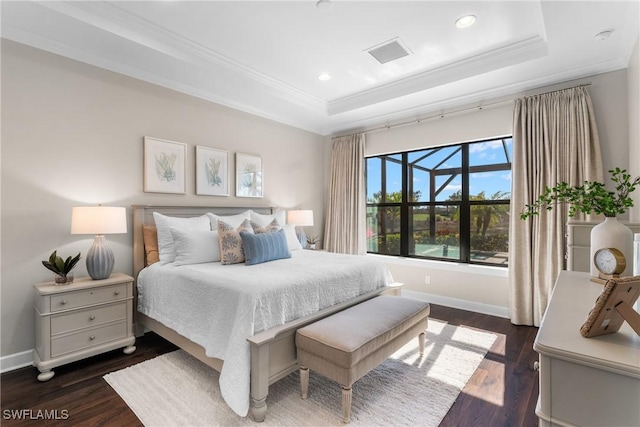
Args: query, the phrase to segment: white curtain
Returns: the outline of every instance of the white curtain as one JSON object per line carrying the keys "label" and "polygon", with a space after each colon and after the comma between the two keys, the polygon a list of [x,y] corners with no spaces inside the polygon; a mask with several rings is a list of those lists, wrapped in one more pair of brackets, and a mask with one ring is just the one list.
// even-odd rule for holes
{"label": "white curtain", "polygon": [[544,210],[529,220],[520,220],[520,213],[526,204],[534,203],[547,185],[551,187],[563,180],[573,186],[582,184],[585,180],[602,182],[603,176],[599,139],[591,99],[584,86],[515,100],[513,161],[509,254],[510,316],[512,323],[526,325],[539,325],[557,276],[564,266],[566,223],[568,219],[566,206],[559,206],[550,211]]}
{"label": "white curtain", "polygon": [[364,159],[365,135],[361,133],[342,137],[334,138],[332,149],[324,239],[324,248],[331,252],[351,254],[366,254],[365,217],[366,213],[365,194]]}

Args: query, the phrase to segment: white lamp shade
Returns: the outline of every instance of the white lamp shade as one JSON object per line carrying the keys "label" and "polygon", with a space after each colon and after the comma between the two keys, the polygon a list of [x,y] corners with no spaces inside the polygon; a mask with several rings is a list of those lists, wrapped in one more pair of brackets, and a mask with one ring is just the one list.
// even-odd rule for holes
{"label": "white lamp shade", "polygon": [[111,207],[95,206],[93,207],[74,207],[72,211],[71,234],[92,234],[97,235],[127,233],[126,207]]}
{"label": "white lamp shade", "polygon": [[287,218],[287,223],[292,224],[298,227],[310,226],[314,226],[313,214],[313,210],[292,210],[288,211]]}

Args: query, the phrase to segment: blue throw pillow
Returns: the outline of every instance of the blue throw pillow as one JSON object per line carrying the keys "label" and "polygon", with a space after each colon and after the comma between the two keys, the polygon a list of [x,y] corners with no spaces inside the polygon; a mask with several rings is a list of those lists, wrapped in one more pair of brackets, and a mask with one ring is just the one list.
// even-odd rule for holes
{"label": "blue throw pillow", "polygon": [[243,231],[239,232],[243,245],[246,265],[253,265],[279,259],[287,258],[291,257],[284,230],[282,229],[278,231],[261,234],[255,234]]}

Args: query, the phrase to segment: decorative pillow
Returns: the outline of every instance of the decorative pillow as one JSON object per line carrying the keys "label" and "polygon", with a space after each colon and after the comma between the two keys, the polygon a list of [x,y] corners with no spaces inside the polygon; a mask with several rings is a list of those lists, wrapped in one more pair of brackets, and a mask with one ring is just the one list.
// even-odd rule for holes
{"label": "decorative pillow", "polygon": [[248,233],[244,231],[239,232],[242,242],[246,258],[245,265],[253,265],[279,259],[290,258],[291,254],[288,248],[284,230],[280,230],[275,232],[259,234]]}
{"label": "decorative pillow", "polygon": [[278,221],[280,225],[286,224],[286,211],[282,210],[274,213],[275,214],[261,214],[257,213],[250,209],[250,220],[254,222],[263,227],[264,227],[271,223],[274,219]]}
{"label": "decorative pillow", "polygon": [[143,237],[145,253],[145,257],[146,267],[160,261],[159,260],[158,241],[157,230],[156,226],[148,225],[143,225]]}
{"label": "decorative pillow", "polygon": [[157,230],[159,253],[159,259],[163,264],[173,262],[176,254],[174,240],[170,228],[171,227],[186,231],[204,231],[211,230],[211,224],[208,216],[204,215],[197,217],[173,217],[167,216],[154,212],[153,214],[155,223]]}
{"label": "decorative pillow", "polygon": [[258,234],[274,232],[279,230],[282,228],[279,223],[277,219],[272,220],[268,225],[263,226],[258,223],[254,221],[250,221],[250,223],[253,229],[254,233]]}
{"label": "decorative pillow", "polygon": [[221,264],[226,265],[245,262],[245,256],[242,243],[242,239],[238,233],[242,231],[248,233],[253,234],[253,230],[250,223],[249,219],[245,219],[240,225],[239,227],[235,228],[229,224],[221,220],[218,220],[218,236],[220,248],[221,260]]}
{"label": "decorative pillow", "polygon": [[250,219],[250,209],[243,212],[235,215],[231,215],[221,216],[211,213],[207,213],[211,224],[211,230],[218,230],[218,220],[221,220],[235,228],[239,227],[245,219]]}
{"label": "decorative pillow", "polygon": [[295,230],[295,226],[292,224],[287,224],[282,228],[285,232],[287,244],[290,251],[297,250],[301,250],[303,249],[298,238]]}
{"label": "decorative pillow", "polygon": [[218,238],[218,231],[186,231],[171,227],[171,232],[173,236],[175,245],[176,255],[174,262],[175,265],[182,265],[203,263],[212,262],[217,262],[221,260],[220,249]]}

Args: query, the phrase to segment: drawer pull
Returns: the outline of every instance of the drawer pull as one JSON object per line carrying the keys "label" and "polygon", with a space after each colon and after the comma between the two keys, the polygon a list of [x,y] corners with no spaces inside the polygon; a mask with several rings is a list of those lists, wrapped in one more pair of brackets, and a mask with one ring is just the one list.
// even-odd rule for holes
{"label": "drawer pull", "polygon": [[89,341],[90,339],[91,341],[95,339],[96,337],[93,335],[89,337]]}
{"label": "drawer pull", "polygon": [[62,302],[61,300],[61,305],[65,305],[69,302],[67,300],[63,300]]}
{"label": "drawer pull", "polygon": [[96,316],[95,318],[95,315],[91,315],[89,319],[89,320],[93,321],[91,320],[95,320]]}
{"label": "drawer pull", "polygon": [[114,294],[116,296],[117,296],[121,293],[119,291],[115,291]]}

